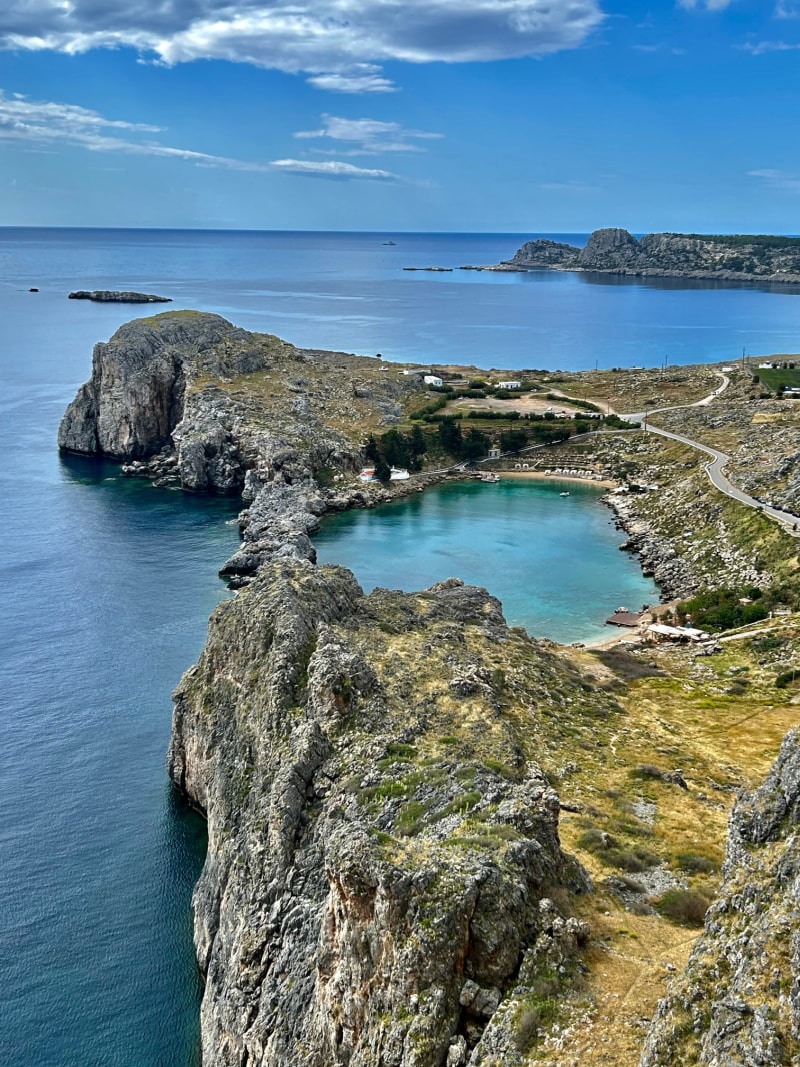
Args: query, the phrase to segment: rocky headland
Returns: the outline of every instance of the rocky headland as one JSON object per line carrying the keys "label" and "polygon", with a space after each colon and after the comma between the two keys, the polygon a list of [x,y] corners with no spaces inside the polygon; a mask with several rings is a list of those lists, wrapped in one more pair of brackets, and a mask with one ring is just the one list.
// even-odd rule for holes
{"label": "rocky headland", "polygon": [[568,697],[594,714],[609,714],[614,702],[602,694],[585,695],[577,671],[567,671],[553,654],[505,625],[498,603],[483,591],[452,580],[414,595],[378,590],[366,598],[348,571],[285,559],[264,565],[254,583],[214,613],[204,654],[178,686],[169,767],[172,778],[208,816],[209,856],[194,896],[195,938],[206,985],[202,1014],[204,1062],[220,1065],[408,1065],[519,1064],[543,1025],[554,1022],[558,998],[570,1002],[589,930],[555,904],[590,887],[584,871],[559,848],[557,798],[534,755],[543,721]]}
{"label": "rocky headland", "polygon": [[643,277],[679,278],[726,282],[754,282],[800,285],[800,238],[756,235],[708,235],[665,233],[647,234],[638,239],[624,228],[605,228],[594,231],[583,248],[546,239],[533,240],[523,244],[511,258],[495,266],[461,268],[478,270],[519,271],[546,269],[590,272]]}
{"label": "rocky headland", "polygon": [[382,371],[382,361],[338,353],[298,349],[274,336],[250,333],[215,315],[195,312],[169,312],[123,325],[108,342],[95,345],[91,377],[68,408],[59,427],[58,443],[61,450],[122,461],[124,473],[175,483],[187,491],[241,496],[247,506],[240,516],[243,544],[222,571],[240,579],[274,556],[313,560],[316,556],[309,537],[326,511],[356,506],[370,506],[418,489],[430,479],[384,486],[357,482],[355,477],[363,461],[363,441],[369,430],[393,425],[399,419],[405,399],[421,391],[416,379]]}
{"label": "rocky headland", "polygon": [[[126,472],[193,491],[242,495],[242,547],[223,568],[239,591],[214,612],[204,652],[177,687],[168,765],[170,778],[208,820],[209,851],[193,900],[195,943],[205,986],[201,1015],[203,1062],[210,1067],[504,1067],[536,1062],[556,1067],[703,1065],[707,1067],[775,1067],[797,1059],[800,961],[794,845],[800,776],[797,737],[791,733],[764,785],[740,799],[731,817],[722,888],[685,973],[693,926],[715,894],[726,814],[736,790],[757,787],[795,715],[791,668],[800,654],[800,628],[791,619],[717,648],[712,658],[679,648],[564,649],[507,625],[495,598],[454,578],[419,592],[362,591],[350,571],[317,565],[311,536],[326,510],[373,504],[424,485],[427,475],[388,487],[357,482],[366,435],[391,429],[427,396],[417,381],[375,359],[296,348],[274,336],[249,333],[214,315],[173,311],[127,324],[94,350],[92,374],[61,420],[58,445],[67,452],[116,458]],[[615,508],[634,548],[670,594],[731,582],[767,583],[797,566],[784,534],[757,513],[710,493],[696,453],[628,431],[576,444],[576,467],[601,466],[612,478],[659,486],[619,498]],[[672,973],[676,981],[656,1011],[663,979]]]}
{"label": "rocky headland", "polygon": [[501,267],[524,270],[546,268],[587,271],[639,276],[690,278],[726,281],[753,281],[800,284],[800,239],[787,237],[689,235],[669,233],[647,234],[638,239],[624,229],[605,228],[593,232],[584,248],[543,240],[527,242]]}

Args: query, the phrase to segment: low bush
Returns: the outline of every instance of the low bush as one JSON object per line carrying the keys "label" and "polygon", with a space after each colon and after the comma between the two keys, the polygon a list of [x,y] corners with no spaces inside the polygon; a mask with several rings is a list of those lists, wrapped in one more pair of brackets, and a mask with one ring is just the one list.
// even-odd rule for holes
{"label": "low bush", "polygon": [[676,924],[693,928],[697,928],[703,925],[706,912],[710,904],[710,900],[702,894],[692,890],[676,889],[670,889],[665,892],[655,906],[661,915]]}

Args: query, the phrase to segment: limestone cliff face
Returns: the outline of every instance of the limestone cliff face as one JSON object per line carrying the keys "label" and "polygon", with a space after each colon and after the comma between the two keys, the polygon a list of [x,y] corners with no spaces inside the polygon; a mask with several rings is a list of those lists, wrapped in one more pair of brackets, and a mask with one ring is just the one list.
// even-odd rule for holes
{"label": "limestone cliff face", "polygon": [[405,396],[421,389],[417,381],[387,370],[380,361],[341,353],[299,349],[272,335],[250,333],[215,315],[182,311],[135,320],[120,328],[109,342],[95,345],[92,375],[65,412],[57,440],[62,450],[126,461],[122,472],[179,484],[186,491],[242,495],[248,507],[242,515],[243,545],[223,570],[241,581],[274,555],[314,560],[314,551],[308,536],[325,510],[375,501],[386,493],[378,486],[352,491],[348,500],[335,492],[327,502],[320,494],[315,478],[323,471],[329,482],[357,471],[362,461],[362,441],[369,430],[397,422]]}
{"label": "limestone cliff face", "polygon": [[683,277],[727,281],[756,280],[797,284],[800,280],[800,240],[778,237],[731,237],[664,233],[648,234],[638,239],[624,229],[606,228],[592,232],[584,249],[543,239],[525,243],[511,259],[500,266],[513,269],[552,268],[660,277]]}
{"label": "limestone cliff face", "polygon": [[98,343],[94,349],[91,379],[81,388],[62,420],[58,437],[59,448],[69,451],[127,459],[151,455],[169,443],[170,436],[183,416],[187,380],[204,371],[225,375],[257,369],[264,364],[257,353],[243,354],[237,346],[232,359],[205,360],[202,355],[226,339],[241,340],[246,334],[218,316],[176,311],[150,319],[135,320],[122,326],[107,343]]}
{"label": "limestone cliff face", "polygon": [[201,1018],[204,1064],[211,1067],[318,1067],[383,1065],[409,1067],[520,1064],[544,1017],[536,1011],[568,994],[587,932],[584,923],[562,917],[550,898],[586,888],[585,875],[559,849],[558,798],[534,760],[536,732],[553,699],[587,700],[578,677],[520,631],[507,631],[498,603],[485,592],[452,580],[416,595],[378,590],[366,598],[349,572],[289,559],[264,564],[254,582],[215,612],[203,656],[177,687],[169,769],[172,779],[207,814],[210,851],[194,896],[195,941],[206,985]]}
{"label": "limestone cliff face", "polygon": [[779,756],[764,784],[754,793],[739,800],[731,814],[723,883],[718,899],[707,914],[704,931],[693,952],[686,971],[656,1012],[639,1067],[665,1067],[677,1064],[695,1064],[704,1067],[771,1067],[800,1061],[800,815],[800,731],[794,730],[786,736]]}

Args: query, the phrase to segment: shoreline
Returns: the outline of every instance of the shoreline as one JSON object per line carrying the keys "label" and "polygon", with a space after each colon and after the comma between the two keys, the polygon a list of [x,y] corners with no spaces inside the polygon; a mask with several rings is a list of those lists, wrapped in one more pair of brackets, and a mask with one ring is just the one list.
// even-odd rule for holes
{"label": "shoreline", "polygon": [[550,474],[540,471],[514,471],[501,470],[495,472],[502,478],[510,478],[524,480],[569,482],[593,486],[606,491],[612,490],[618,487],[618,482],[608,479],[601,479],[587,478],[575,475]]}

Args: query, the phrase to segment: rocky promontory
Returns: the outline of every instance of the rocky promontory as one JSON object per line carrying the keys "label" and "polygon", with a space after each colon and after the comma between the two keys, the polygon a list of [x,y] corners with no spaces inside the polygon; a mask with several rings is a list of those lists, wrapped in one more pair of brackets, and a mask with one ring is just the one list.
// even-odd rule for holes
{"label": "rocky promontory", "polygon": [[546,239],[534,240],[523,244],[512,258],[491,269],[509,270],[559,269],[638,276],[690,278],[724,281],[753,281],[800,284],[800,238],[756,235],[708,235],[665,233],[647,234],[638,239],[625,229],[606,228],[594,231],[583,248]]}
{"label": "rocky promontory", "polygon": [[[315,554],[308,537],[325,511],[378,502],[406,490],[351,484],[363,460],[362,443],[368,431],[397,422],[405,398],[422,390],[413,378],[383,372],[382,361],[341,353],[299,349],[275,336],[248,332],[213,314],[177,311],[128,322],[108,342],[95,345],[91,378],[79,390],[60,423],[57,443],[63,451],[122,460],[124,473],[149,475],[189,491],[241,495],[248,506],[242,514],[243,546],[225,568],[225,573],[242,578],[274,555],[313,559]],[[322,496],[317,482],[326,482],[330,488]]]}
{"label": "rocky promontory", "polygon": [[68,299],[87,300],[94,302],[139,304],[150,303],[160,303],[171,302],[172,298],[130,291],[121,291],[99,290],[91,291],[79,290],[68,293]]}
{"label": "rocky promontory", "polygon": [[378,590],[365,597],[349,571],[286,559],[265,564],[251,585],[215,610],[203,656],[176,689],[169,775],[208,817],[209,853],[194,895],[195,942],[205,982],[201,1019],[204,1063],[218,1067],[318,1067],[383,1065],[401,1067],[519,1064],[545,1028],[569,1009],[589,929],[563,909],[571,895],[588,890],[586,874],[559,848],[559,800],[536,759],[537,735],[566,698],[590,715],[613,713],[614,704],[537,643],[506,626],[497,600],[454,579],[415,594]]}

